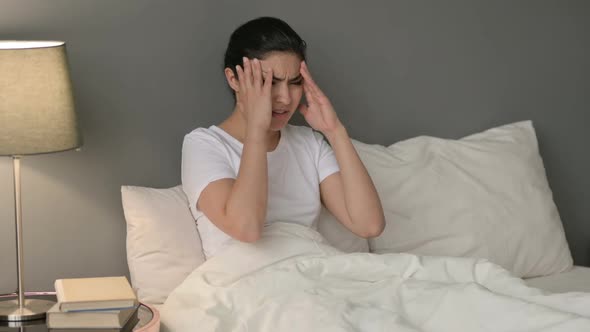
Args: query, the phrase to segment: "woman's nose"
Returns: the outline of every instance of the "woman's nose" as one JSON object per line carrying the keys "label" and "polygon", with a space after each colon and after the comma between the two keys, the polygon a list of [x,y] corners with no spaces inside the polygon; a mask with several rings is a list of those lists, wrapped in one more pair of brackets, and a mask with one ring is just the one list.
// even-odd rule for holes
{"label": "woman's nose", "polygon": [[289,105],[291,102],[291,98],[289,90],[287,84],[278,84],[278,86],[276,86],[275,93],[275,98],[276,102],[285,105]]}

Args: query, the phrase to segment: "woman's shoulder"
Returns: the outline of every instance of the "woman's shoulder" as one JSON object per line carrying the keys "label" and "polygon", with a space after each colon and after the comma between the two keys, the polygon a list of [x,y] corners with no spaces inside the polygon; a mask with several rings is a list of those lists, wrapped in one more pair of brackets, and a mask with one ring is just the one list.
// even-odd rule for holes
{"label": "woman's shoulder", "polygon": [[218,131],[216,126],[213,125],[209,127],[199,127],[193,130],[184,136],[184,140],[183,145],[197,146],[201,146],[218,147],[229,145],[228,139]]}
{"label": "woman's shoulder", "polygon": [[187,137],[201,137],[201,136],[205,137],[209,136],[213,136],[213,131],[212,126],[208,127],[198,127],[192,130],[184,136]]}
{"label": "woman's shoulder", "polygon": [[194,129],[185,135],[184,139],[187,140],[191,140],[195,139],[200,140],[200,139],[209,140],[214,140],[218,141],[220,138],[220,134],[216,131],[215,127],[217,127],[213,125],[209,127],[199,127]]}

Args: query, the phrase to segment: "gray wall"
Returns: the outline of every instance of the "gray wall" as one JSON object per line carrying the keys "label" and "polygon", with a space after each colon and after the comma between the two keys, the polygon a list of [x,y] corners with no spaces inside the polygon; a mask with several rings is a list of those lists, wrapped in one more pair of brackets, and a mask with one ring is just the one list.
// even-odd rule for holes
{"label": "gray wall", "polygon": [[[332,100],[352,136],[365,142],[386,144],[423,134],[454,138],[513,121],[532,119],[537,129],[549,177],[576,263],[590,266],[590,157],[588,153],[590,92],[590,10],[589,1],[468,1],[310,1],[234,1],[4,0],[0,2],[0,39],[55,39],[67,41],[71,70],[85,143],[83,151],[23,158],[23,193],[27,289],[50,290],[54,279],[62,277],[116,275],[127,273],[125,254],[125,225],[120,200],[121,184],[165,187],[180,183],[180,149],[183,135],[196,127],[217,123],[229,114],[232,104],[222,76],[222,55],[230,33],[240,23],[263,14],[281,17],[291,24],[309,44],[309,64],[318,82]],[[12,292],[15,288],[12,165],[9,158],[0,158],[0,292]]]}

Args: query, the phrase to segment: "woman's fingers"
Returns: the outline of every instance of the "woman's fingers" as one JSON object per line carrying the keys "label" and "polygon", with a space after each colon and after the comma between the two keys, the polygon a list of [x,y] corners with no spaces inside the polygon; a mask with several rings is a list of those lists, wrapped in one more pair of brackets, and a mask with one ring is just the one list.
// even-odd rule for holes
{"label": "woman's fingers", "polygon": [[236,70],[238,78],[239,89],[238,93],[240,91],[244,91],[245,89],[245,77],[244,72],[241,66],[240,65],[236,65]]}
{"label": "woman's fingers", "polygon": [[311,76],[311,74],[304,60],[301,64],[301,68],[300,72],[304,79],[304,87],[307,85],[309,92],[318,98],[322,96],[323,94]]}
{"label": "woman's fingers", "polygon": [[263,91],[265,91],[270,94],[270,92],[272,85],[273,75],[272,68],[269,68],[267,72],[266,72],[264,76]]}
{"label": "woman's fingers", "polygon": [[262,85],[262,74],[261,65],[259,60],[255,58],[252,62],[253,78],[254,87],[258,88],[263,86]]}
{"label": "woman's fingers", "polygon": [[312,103],[312,104],[316,102],[315,100],[315,96],[311,93],[309,86],[306,82],[304,82],[303,87],[307,103]]}
{"label": "woman's fingers", "polygon": [[248,58],[244,57],[243,59],[244,69],[245,81],[246,85],[248,88],[252,86],[253,82],[252,75],[252,69],[251,62]]}
{"label": "woman's fingers", "polygon": [[[262,71],[262,67],[259,59],[253,58],[255,59],[249,59],[245,57],[243,59],[243,80],[247,88],[253,87],[260,88],[264,86],[265,84],[264,78],[266,77]],[[272,82],[272,75],[271,77],[271,84]]]}

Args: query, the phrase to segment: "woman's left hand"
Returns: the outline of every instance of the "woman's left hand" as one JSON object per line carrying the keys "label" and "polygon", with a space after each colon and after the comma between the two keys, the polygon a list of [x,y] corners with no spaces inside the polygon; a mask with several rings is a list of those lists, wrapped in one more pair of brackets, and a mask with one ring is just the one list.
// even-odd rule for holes
{"label": "woman's left hand", "polygon": [[328,135],[341,126],[341,124],[330,101],[317,85],[312,78],[306,63],[302,60],[301,65],[300,72],[304,79],[303,86],[305,93],[307,104],[302,104],[299,108],[299,110],[303,115],[308,124],[315,130],[322,132],[324,135]]}

